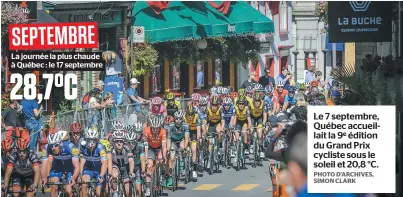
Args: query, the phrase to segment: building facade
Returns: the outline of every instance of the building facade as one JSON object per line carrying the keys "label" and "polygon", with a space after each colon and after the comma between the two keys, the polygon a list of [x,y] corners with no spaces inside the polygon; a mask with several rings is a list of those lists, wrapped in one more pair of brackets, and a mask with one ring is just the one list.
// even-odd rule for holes
{"label": "building facade", "polygon": [[255,72],[257,81],[259,77],[264,75],[264,69],[270,69],[270,75],[276,79],[281,71],[281,67],[287,67],[293,74],[295,69],[293,56],[292,52],[293,42],[292,12],[293,12],[291,1],[250,1],[249,4],[274,22],[274,32],[269,34],[262,34],[257,36],[257,38],[261,43],[260,59],[256,65],[254,65],[250,62],[246,70],[241,64],[237,65],[237,71],[238,75],[237,86],[240,87],[243,82],[248,79],[248,72]]}

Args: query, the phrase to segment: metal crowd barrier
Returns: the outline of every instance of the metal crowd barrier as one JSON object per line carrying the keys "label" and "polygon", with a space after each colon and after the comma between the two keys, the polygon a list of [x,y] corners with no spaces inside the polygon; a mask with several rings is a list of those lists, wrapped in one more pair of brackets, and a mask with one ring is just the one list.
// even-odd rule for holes
{"label": "metal crowd barrier", "polygon": [[[92,109],[73,110],[55,115],[55,127],[60,130],[64,130],[68,131],[70,124],[74,122],[78,122],[86,128],[90,126],[89,123],[96,118],[92,118],[95,116],[98,118],[97,125],[101,132],[101,137],[105,137],[106,133],[110,132],[112,126],[111,122],[114,120],[122,120],[126,124],[131,124],[137,122],[145,122],[149,112],[149,104],[141,105],[141,112],[137,113],[134,109],[136,104],[130,104],[128,105],[120,105],[96,110]],[[183,98],[185,99],[180,99],[182,109],[185,109],[186,105],[192,99],[188,98]]]}

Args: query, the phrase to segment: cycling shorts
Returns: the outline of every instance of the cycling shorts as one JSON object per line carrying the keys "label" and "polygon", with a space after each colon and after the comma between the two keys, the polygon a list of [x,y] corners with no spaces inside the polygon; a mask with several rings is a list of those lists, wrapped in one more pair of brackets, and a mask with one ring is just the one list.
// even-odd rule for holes
{"label": "cycling shorts", "polygon": [[156,160],[157,157],[160,151],[162,151],[162,147],[158,148],[154,148],[150,147],[148,149],[148,159]]}
{"label": "cycling shorts", "polygon": [[[100,170],[102,169],[97,170],[94,170],[84,169],[82,175],[85,176],[83,175],[88,175],[90,178],[90,180],[94,180],[98,181],[98,177],[100,174]],[[105,176],[103,181],[102,184],[98,182],[96,185],[98,187],[103,186],[105,185],[107,181],[106,177]]]}
{"label": "cycling shorts", "polygon": [[18,187],[18,186],[22,188],[23,189],[24,187],[29,188],[33,184],[34,180],[34,176],[23,177],[19,176],[15,176],[12,178],[11,185],[13,188],[13,190],[17,190],[17,189],[13,187]]}
{"label": "cycling shorts", "polygon": [[129,164],[121,166],[120,166],[113,164],[112,168],[114,168],[118,169],[120,175],[119,178],[125,178],[123,179],[128,180],[129,176]]}
{"label": "cycling shorts", "polygon": [[[60,180],[58,181],[61,181],[63,176],[64,172],[57,172],[53,170],[51,172],[50,170],[49,177],[51,179],[56,177]],[[71,178],[73,173],[71,172],[66,172],[66,181],[69,182],[70,182]]]}
{"label": "cycling shorts", "polygon": [[135,176],[135,184],[142,184],[141,173],[141,165],[135,165],[135,170],[134,168]]}
{"label": "cycling shorts", "polygon": [[243,121],[237,120],[237,122],[235,130],[237,131],[241,131],[243,127],[247,127],[248,123],[247,120],[241,120]]}
{"label": "cycling shorts", "polygon": [[197,141],[197,130],[192,131],[192,130],[189,131],[190,137],[190,141]]}
{"label": "cycling shorts", "polygon": [[263,120],[263,116],[256,118],[252,117],[251,119],[253,120],[251,121],[253,126],[262,127],[263,125],[262,126]]}

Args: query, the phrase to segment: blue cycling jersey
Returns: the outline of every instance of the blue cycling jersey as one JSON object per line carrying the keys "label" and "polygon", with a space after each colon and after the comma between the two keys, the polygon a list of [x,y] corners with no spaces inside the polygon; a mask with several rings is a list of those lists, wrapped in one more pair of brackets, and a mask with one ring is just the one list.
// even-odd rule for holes
{"label": "blue cycling jersey", "polygon": [[225,127],[228,128],[232,117],[235,115],[235,109],[232,105],[228,111],[226,111],[224,106],[222,109],[221,117],[224,121],[225,119]]}
{"label": "blue cycling jersey", "polygon": [[89,148],[85,146],[81,146],[81,157],[85,159],[86,161],[84,165],[84,169],[95,170],[99,171],[99,170],[101,167],[101,161],[105,160],[107,159],[106,154],[106,149],[104,145],[101,143],[99,141],[94,150],[90,150]]}
{"label": "blue cycling jersey", "polygon": [[48,159],[50,155],[54,158],[53,159],[51,170],[62,171],[69,171],[74,170],[74,167],[72,163],[72,159],[79,159],[80,152],[78,148],[71,142],[67,141],[63,141],[61,145],[61,149],[59,154],[54,154],[50,146],[46,144],[42,152],[42,160],[48,160]]}

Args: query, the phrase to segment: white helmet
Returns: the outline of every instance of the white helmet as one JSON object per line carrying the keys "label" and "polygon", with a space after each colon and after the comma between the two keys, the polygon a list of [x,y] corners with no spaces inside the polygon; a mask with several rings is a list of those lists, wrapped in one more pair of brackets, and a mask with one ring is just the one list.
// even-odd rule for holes
{"label": "white helmet", "polygon": [[154,128],[158,128],[161,127],[164,121],[164,117],[160,115],[150,115],[149,118],[149,122],[150,126]]}
{"label": "white helmet", "polygon": [[278,80],[277,87],[281,87],[279,86],[283,87],[284,86],[284,82],[280,80],[279,82]]}
{"label": "white helmet", "polygon": [[85,138],[90,139],[99,139],[99,131],[98,133],[97,128],[93,127],[92,127],[88,129],[86,133],[85,131]]}
{"label": "white helmet", "polygon": [[125,137],[125,132],[122,130],[114,130],[112,134],[112,136],[114,140],[117,139],[124,139]]}
{"label": "white helmet", "polygon": [[228,97],[224,98],[223,103],[223,104],[227,104],[228,105],[232,104],[232,102],[231,98]]}
{"label": "white helmet", "polygon": [[207,105],[208,103],[208,98],[203,96],[203,97],[200,98],[199,104],[202,105]]}
{"label": "white helmet", "polygon": [[63,141],[68,140],[69,134],[68,136],[68,132],[63,130],[59,130],[57,133],[59,134],[62,140]]}
{"label": "white helmet", "polygon": [[57,132],[57,133],[50,134],[47,139],[48,139],[48,144],[50,145],[54,144],[58,144],[62,141],[62,137],[60,133]]}
{"label": "white helmet", "polygon": [[136,132],[142,132],[143,130],[143,124],[144,123],[138,122],[133,124],[134,130]]}
{"label": "white helmet", "polygon": [[135,141],[137,138],[137,133],[135,132],[127,132],[125,136],[127,141]]}
{"label": "white helmet", "polygon": [[255,84],[254,88],[255,90],[259,90],[263,89],[263,86],[261,84],[257,83],[258,84]]}
{"label": "white helmet", "polygon": [[183,114],[182,110],[179,110],[174,113],[174,118],[183,118],[184,116],[184,112]]}
{"label": "white helmet", "polygon": [[112,131],[117,131],[115,130],[122,131],[122,133],[125,129],[125,127],[122,121],[120,120],[114,120],[116,121],[112,121]]}

